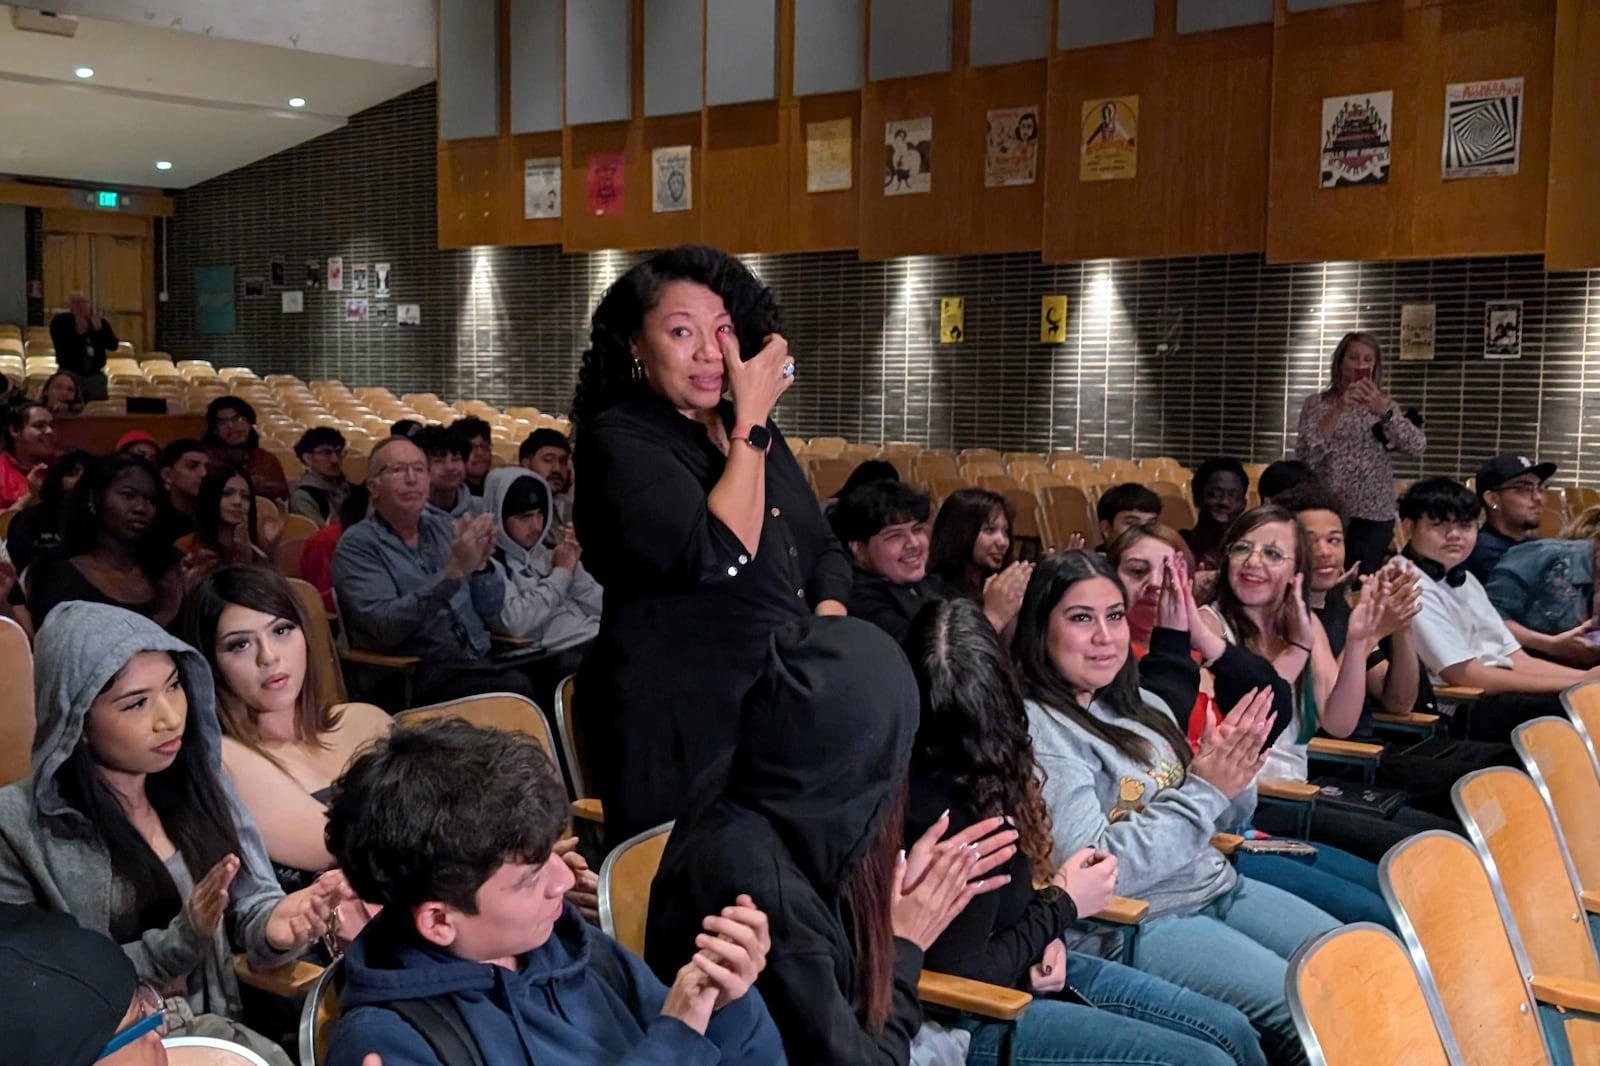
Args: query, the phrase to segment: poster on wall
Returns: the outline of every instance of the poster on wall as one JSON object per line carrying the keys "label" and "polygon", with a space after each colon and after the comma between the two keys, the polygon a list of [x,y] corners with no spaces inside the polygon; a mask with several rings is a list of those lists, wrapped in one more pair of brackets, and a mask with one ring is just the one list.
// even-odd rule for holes
{"label": "poster on wall", "polygon": [[624,180],[625,156],[620,153],[603,153],[589,157],[587,169],[587,208],[594,216],[607,216],[622,215],[624,208]]}
{"label": "poster on wall", "polygon": [[385,304],[373,304],[370,308],[370,323],[385,327],[394,325],[395,312],[392,306]]}
{"label": "poster on wall", "polygon": [[1518,174],[1522,118],[1523,78],[1519,78],[1452,84],[1446,86],[1444,135],[1442,149],[1442,172],[1444,180],[1488,176],[1506,176]]}
{"label": "poster on wall", "polygon": [[852,119],[848,117],[840,119],[806,124],[807,180],[806,192],[811,193],[850,190],[853,184]]}
{"label": "poster on wall", "polygon": [[248,298],[253,297],[260,297],[264,295],[265,287],[265,279],[260,275],[245,276],[243,282],[244,296]]}
{"label": "poster on wall", "polygon": [[931,157],[932,117],[913,119],[885,123],[885,161],[884,194],[890,196],[929,193],[931,189]]}
{"label": "poster on wall", "polygon": [[379,299],[387,299],[390,295],[389,283],[391,264],[387,263],[377,263],[373,265],[375,291],[374,296]]}
{"label": "poster on wall", "polygon": [[985,187],[1002,187],[1034,184],[1036,180],[1039,137],[1039,106],[1032,105],[1024,107],[990,110],[986,112]]}
{"label": "poster on wall", "polygon": [[285,264],[283,259],[275,257],[271,260],[270,269],[271,284],[275,287],[282,288],[285,284]]}
{"label": "poster on wall", "polygon": [[305,263],[305,273],[303,285],[307,289],[315,289],[321,287],[323,279],[323,267],[321,261],[316,259],[307,259]]}
{"label": "poster on wall", "polygon": [[1324,98],[1322,102],[1320,188],[1330,188],[1353,185],[1388,184],[1391,155],[1392,90],[1347,96]]}
{"label": "poster on wall", "polygon": [[420,304],[398,304],[397,309],[397,322],[399,326],[420,326],[421,322]]}
{"label": "poster on wall", "polygon": [[941,297],[939,306],[940,320],[940,344],[953,344],[962,343],[965,337],[964,318],[964,297]]}
{"label": "poster on wall", "polygon": [[1081,105],[1079,181],[1124,180],[1137,177],[1139,106],[1139,96],[1133,95],[1084,100]]}
{"label": "poster on wall", "polygon": [[304,307],[304,293],[299,290],[286,290],[281,293],[281,313],[288,314],[296,314],[303,313]]}
{"label": "poster on wall", "polygon": [[560,218],[561,213],[561,157],[543,157],[524,160],[524,219]]}
{"label": "poster on wall", "polygon": [[692,210],[691,148],[687,146],[657,148],[652,151],[652,212],[657,213],[671,213]]}
{"label": "poster on wall", "polygon": [[1521,357],[1521,319],[1523,302],[1519,300],[1489,301],[1485,306],[1485,357],[1493,359],[1516,359]]}
{"label": "poster on wall", "polygon": [[1433,361],[1435,354],[1436,304],[1406,304],[1401,307],[1399,360],[1404,361]]}
{"label": "poster on wall", "polygon": [[1039,340],[1040,344],[1064,344],[1066,340],[1067,295],[1046,295],[1041,298]]}
{"label": "poster on wall", "polygon": [[366,323],[369,318],[369,301],[365,298],[350,298],[345,301],[344,320],[349,322]]}
{"label": "poster on wall", "polygon": [[327,260],[326,286],[328,291],[342,291],[344,287],[344,266],[342,256],[333,256]]}
{"label": "poster on wall", "polygon": [[367,264],[352,264],[351,268],[352,292],[363,294],[368,293],[368,285],[369,277]]}
{"label": "poster on wall", "polygon": [[195,324],[197,333],[208,335],[231,335],[236,331],[234,270],[232,266],[195,267],[193,278],[195,298]]}

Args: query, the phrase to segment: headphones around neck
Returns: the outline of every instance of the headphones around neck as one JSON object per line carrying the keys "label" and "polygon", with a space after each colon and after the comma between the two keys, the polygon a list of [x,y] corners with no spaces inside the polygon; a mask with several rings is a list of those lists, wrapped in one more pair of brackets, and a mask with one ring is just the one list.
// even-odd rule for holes
{"label": "headphones around neck", "polygon": [[1402,553],[1404,557],[1413,562],[1424,575],[1434,581],[1443,581],[1452,588],[1458,588],[1464,584],[1468,571],[1465,561],[1457,566],[1449,569],[1439,562],[1421,557],[1414,552],[1410,545],[1407,545]]}

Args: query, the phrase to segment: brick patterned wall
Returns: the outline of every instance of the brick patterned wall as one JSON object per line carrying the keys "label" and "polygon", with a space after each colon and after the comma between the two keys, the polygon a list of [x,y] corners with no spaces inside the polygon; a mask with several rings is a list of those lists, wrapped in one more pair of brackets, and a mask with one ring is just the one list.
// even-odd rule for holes
{"label": "brick patterned wall", "polygon": [[[1600,344],[1600,273],[1548,274],[1537,257],[1398,262],[1267,265],[1260,256],[1048,264],[1029,254],[861,262],[851,253],[750,256],[749,260],[782,299],[802,374],[778,415],[789,433],[1031,450],[1056,446],[1109,455],[1169,454],[1191,463],[1220,452],[1267,460],[1290,450],[1301,400],[1325,381],[1329,356],[1342,332],[1361,326],[1395,346],[1401,303],[1432,302],[1438,306],[1438,352],[1432,363],[1388,363],[1392,392],[1425,414],[1429,453],[1400,473],[1467,471],[1498,447],[1527,451],[1562,464],[1559,480],[1600,475],[1600,362],[1592,390],[1585,353]],[[161,346],[176,354],[298,375],[565,410],[589,315],[602,288],[638,257],[622,252],[565,255],[555,248],[441,250],[435,245],[435,92],[428,86],[354,117],[348,127],[182,193],[170,231],[171,299],[161,318]],[[272,258],[283,258],[290,286],[301,283],[305,260],[338,254],[351,264],[390,261],[392,301],[421,304],[422,327],[343,321],[345,292],[307,291],[304,315],[283,315],[269,276]],[[200,337],[193,329],[193,267],[232,264],[238,281],[238,333],[228,337]],[[1484,303],[1523,300],[1523,355],[1513,362],[1483,358]],[[1070,299],[1067,344],[1038,345],[1039,297],[1059,292]],[[938,345],[938,298],[966,297],[966,343]],[[266,297],[242,296],[247,274],[269,278]]]}

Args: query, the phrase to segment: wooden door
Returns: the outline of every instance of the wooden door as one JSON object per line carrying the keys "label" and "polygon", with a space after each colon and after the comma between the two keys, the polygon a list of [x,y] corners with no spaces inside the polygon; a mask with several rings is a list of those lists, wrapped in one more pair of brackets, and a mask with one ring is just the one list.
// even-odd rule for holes
{"label": "wooden door", "polygon": [[95,233],[88,238],[92,243],[92,288],[89,292],[93,304],[108,321],[120,339],[130,341],[142,349],[145,343],[145,265],[148,254],[146,238]]}
{"label": "wooden door", "polygon": [[91,238],[87,233],[47,232],[44,236],[44,296],[47,319],[67,309],[69,295],[78,289],[88,294],[92,288]]}

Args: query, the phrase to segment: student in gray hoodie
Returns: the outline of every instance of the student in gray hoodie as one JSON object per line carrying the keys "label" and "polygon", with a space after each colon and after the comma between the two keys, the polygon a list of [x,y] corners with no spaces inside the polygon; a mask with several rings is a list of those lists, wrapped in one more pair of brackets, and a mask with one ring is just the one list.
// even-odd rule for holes
{"label": "student in gray hoodie", "polygon": [[31,775],[0,790],[0,903],[35,904],[74,915],[82,925],[120,942],[142,980],[165,994],[191,1034],[231,1036],[276,1063],[289,1062],[274,1045],[229,1020],[240,1018],[239,993],[230,957],[238,949],[259,967],[280,964],[299,955],[329,930],[329,914],[350,893],[342,875],[331,871],[306,890],[285,896],[278,887],[257,830],[220,766],[220,735],[210,668],[198,653],[140,615],[112,606],[74,601],[58,606],[35,648],[36,730]]}
{"label": "student in gray hoodie", "polygon": [[1194,755],[1173,712],[1155,695],[1139,688],[1139,667],[1130,654],[1126,594],[1109,563],[1094,553],[1074,550],[1040,562],[1033,573],[1019,614],[1013,652],[1024,679],[1030,730],[1050,812],[1056,863],[1086,846],[1118,858],[1118,893],[1148,900],[1151,910],[1136,944],[1136,967],[1241,1009],[1255,1025],[1270,1059],[1278,1063],[1306,1063],[1284,995],[1287,959],[1302,942],[1339,924],[1336,919],[1285,891],[1240,876],[1209,840],[1219,829],[1247,822],[1256,802],[1253,782],[1262,762],[1272,695],[1259,689],[1230,711],[1220,727],[1210,726]]}
{"label": "student in gray hoodie", "polygon": [[499,634],[535,640],[546,651],[559,651],[587,644],[598,633],[602,602],[602,589],[581,565],[581,550],[569,527],[557,531],[559,539],[553,549],[543,543],[553,495],[542,477],[520,466],[492,469],[485,482],[484,503],[495,519],[496,545],[494,556],[507,578],[505,602],[492,628]]}

